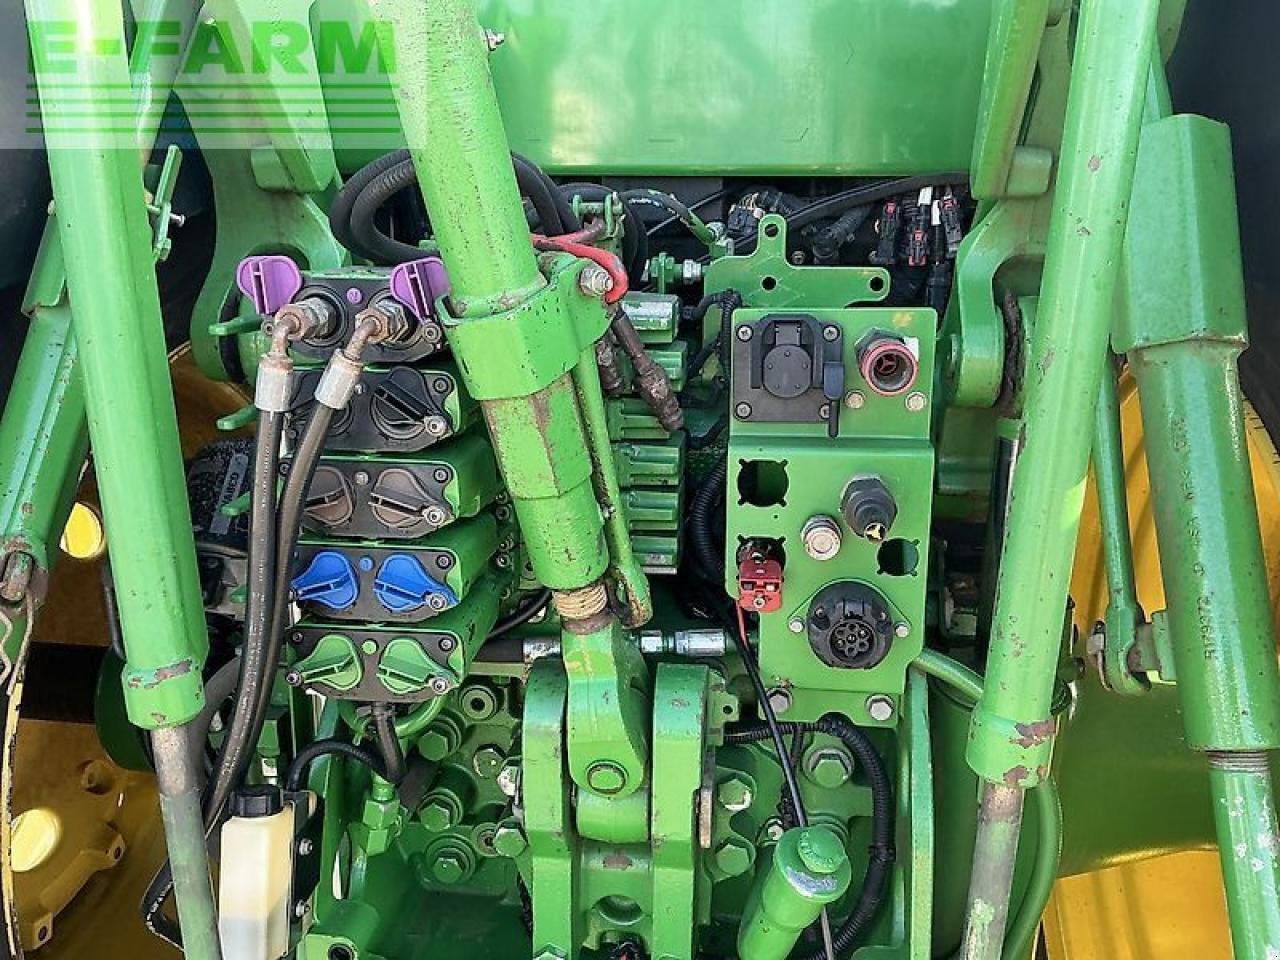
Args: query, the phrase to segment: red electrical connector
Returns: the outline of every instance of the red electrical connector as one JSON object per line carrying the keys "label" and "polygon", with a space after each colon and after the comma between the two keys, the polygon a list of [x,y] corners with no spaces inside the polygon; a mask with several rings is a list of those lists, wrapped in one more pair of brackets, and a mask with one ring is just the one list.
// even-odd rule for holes
{"label": "red electrical connector", "polygon": [[781,608],[783,600],[783,568],[778,560],[757,549],[751,549],[740,560],[738,570],[738,604],[742,609],[759,613],[774,612]]}

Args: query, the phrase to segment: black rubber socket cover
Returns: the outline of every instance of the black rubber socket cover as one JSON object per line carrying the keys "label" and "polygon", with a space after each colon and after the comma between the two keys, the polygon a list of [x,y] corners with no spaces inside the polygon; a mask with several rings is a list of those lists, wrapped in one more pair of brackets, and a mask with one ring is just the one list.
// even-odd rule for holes
{"label": "black rubber socket cover", "polygon": [[234,793],[231,802],[231,811],[234,816],[242,818],[258,818],[276,815],[283,810],[283,796],[279,787],[267,784],[242,787]]}

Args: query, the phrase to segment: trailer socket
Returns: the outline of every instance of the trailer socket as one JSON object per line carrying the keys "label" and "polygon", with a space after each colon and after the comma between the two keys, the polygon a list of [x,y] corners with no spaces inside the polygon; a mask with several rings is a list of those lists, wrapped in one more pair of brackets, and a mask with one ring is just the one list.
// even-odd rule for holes
{"label": "trailer socket", "polygon": [[821,661],[830,666],[845,669],[870,669],[881,663],[888,654],[894,638],[894,623],[883,596],[872,587],[858,582],[845,581],[831,584],[817,594],[811,604],[807,620],[807,633],[811,648]]}

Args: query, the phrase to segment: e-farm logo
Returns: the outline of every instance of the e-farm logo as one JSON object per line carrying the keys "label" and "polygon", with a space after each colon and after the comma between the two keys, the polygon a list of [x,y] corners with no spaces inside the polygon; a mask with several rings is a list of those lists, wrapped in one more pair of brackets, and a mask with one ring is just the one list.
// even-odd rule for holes
{"label": "e-farm logo", "polygon": [[[77,139],[110,136],[133,137],[148,126],[161,135],[192,133],[202,147],[240,147],[260,136],[395,138],[400,128],[391,89],[396,66],[391,24],[382,21],[344,19],[235,21],[205,17],[193,25],[174,20],[141,20],[132,27],[127,49],[121,36],[94,37],[75,21],[30,21],[30,70],[26,114],[28,134]],[[128,73],[103,68],[113,59],[122,63],[127,57]]]}

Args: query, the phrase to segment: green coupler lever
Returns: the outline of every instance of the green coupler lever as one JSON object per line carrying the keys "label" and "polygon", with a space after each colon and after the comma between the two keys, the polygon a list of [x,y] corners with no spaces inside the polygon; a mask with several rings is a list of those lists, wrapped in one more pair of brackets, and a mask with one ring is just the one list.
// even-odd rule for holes
{"label": "green coupler lever", "polygon": [[737,942],[739,960],[785,960],[794,948],[802,932],[817,920],[823,907],[839,899],[848,890],[851,880],[851,866],[842,842],[830,829],[820,826],[788,830],[777,843],[770,865],[758,875],[744,911]]}

